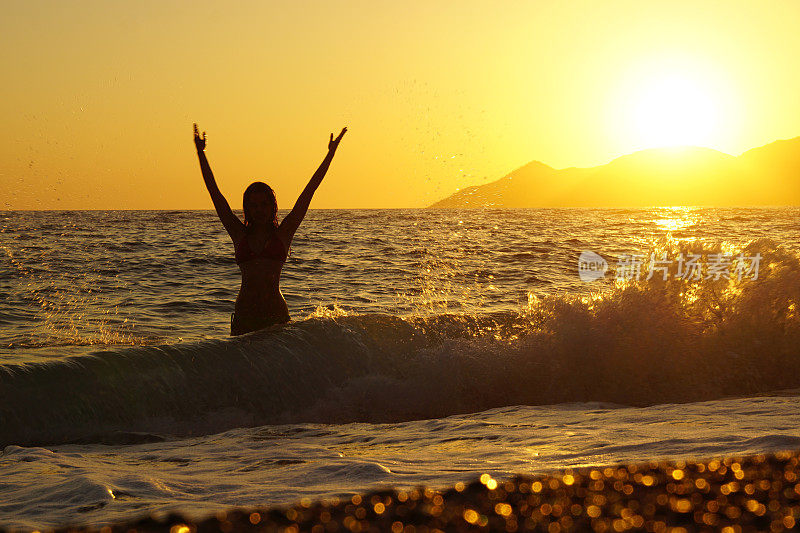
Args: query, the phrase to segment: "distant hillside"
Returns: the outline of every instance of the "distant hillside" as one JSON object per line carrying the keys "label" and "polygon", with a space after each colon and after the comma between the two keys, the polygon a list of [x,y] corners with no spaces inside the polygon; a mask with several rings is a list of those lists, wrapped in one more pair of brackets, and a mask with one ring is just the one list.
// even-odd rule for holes
{"label": "distant hillside", "polygon": [[697,205],[720,206],[743,205],[800,205],[800,137],[789,140],[783,140],[750,150],[737,157],[706,148],[687,147],[644,150],[620,157],[605,165],[589,168],[572,168],[557,170],[537,161],[533,161],[498,180],[484,185],[468,187],[430,206],[434,208],[495,207],[599,207],[671,205]]}

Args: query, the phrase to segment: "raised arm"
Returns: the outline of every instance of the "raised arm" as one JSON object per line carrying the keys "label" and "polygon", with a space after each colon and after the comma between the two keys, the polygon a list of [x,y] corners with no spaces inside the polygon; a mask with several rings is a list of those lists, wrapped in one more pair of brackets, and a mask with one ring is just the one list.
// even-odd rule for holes
{"label": "raised arm", "polygon": [[217,185],[208,161],[204,152],[206,144],[206,134],[204,131],[201,138],[198,129],[197,124],[194,124],[194,140],[203,177],[217,213],[226,230],[234,242],[236,242],[243,230],[243,224],[232,211],[227,201],[222,194]]}
{"label": "raised arm", "polygon": [[306,214],[313,196],[324,177],[329,167],[338,146],[343,136],[346,132],[348,128],[344,127],[336,139],[333,138],[333,134],[331,132],[328,148],[328,152],[324,159],[297,200],[292,210],[283,220],[280,226],[280,230],[287,246],[291,241],[294,234],[304,218]]}

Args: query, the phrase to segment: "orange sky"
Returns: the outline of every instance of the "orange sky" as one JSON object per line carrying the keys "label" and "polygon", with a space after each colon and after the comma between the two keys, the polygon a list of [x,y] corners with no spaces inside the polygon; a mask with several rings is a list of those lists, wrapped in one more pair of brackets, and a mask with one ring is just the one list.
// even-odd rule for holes
{"label": "orange sky", "polygon": [[461,187],[492,181],[535,158],[557,168],[596,165],[639,149],[666,144],[697,144],[736,154],[772,140],[800,136],[800,71],[798,67],[800,1],[775,1],[766,8],[750,1],[690,2],[593,1],[445,2],[210,2],[6,1],[0,23],[1,113],[3,125],[0,161],[1,209],[211,209],[190,139],[193,120],[209,133],[208,156],[223,192],[237,209],[245,186],[257,178],[275,186],[280,207],[288,208],[324,156],[329,133],[349,128],[327,177],[311,205],[316,208],[425,207]]}

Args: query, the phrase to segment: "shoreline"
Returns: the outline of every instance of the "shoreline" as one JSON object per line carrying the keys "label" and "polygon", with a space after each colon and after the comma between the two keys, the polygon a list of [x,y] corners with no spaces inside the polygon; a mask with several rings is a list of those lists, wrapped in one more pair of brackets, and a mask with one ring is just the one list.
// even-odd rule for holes
{"label": "shoreline", "polygon": [[421,487],[408,491],[389,489],[377,490],[342,500],[304,501],[289,507],[233,509],[196,522],[175,514],[162,517],[147,517],[131,522],[102,527],[64,527],[56,531],[99,531],[103,533],[165,532],[186,533],[257,531],[314,532],[367,532],[418,533],[440,531],[546,531],[550,533],[573,531],[613,532],[618,531],[716,531],[735,532],[788,530],[800,526],[800,450],[759,455],[735,456],[694,461],[668,461],[570,469],[541,476],[518,476],[505,480],[495,480],[485,473],[479,479],[442,490]]}

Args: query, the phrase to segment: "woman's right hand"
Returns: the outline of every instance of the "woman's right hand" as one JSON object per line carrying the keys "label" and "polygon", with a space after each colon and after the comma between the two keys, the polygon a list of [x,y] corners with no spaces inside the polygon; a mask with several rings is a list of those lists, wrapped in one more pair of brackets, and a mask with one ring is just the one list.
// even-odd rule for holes
{"label": "woman's right hand", "polygon": [[199,133],[198,126],[195,122],[194,125],[194,142],[196,146],[198,152],[204,151],[206,144],[206,132],[203,131],[202,138]]}
{"label": "woman's right hand", "polygon": [[330,134],[330,138],[328,148],[330,152],[335,152],[342,138],[348,129],[345,126],[335,140],[333,137],[333,133]]}

